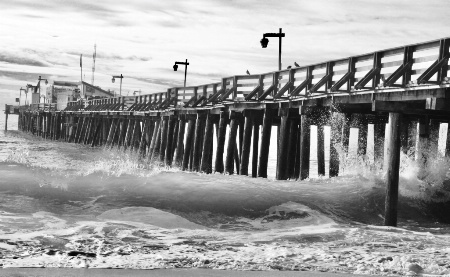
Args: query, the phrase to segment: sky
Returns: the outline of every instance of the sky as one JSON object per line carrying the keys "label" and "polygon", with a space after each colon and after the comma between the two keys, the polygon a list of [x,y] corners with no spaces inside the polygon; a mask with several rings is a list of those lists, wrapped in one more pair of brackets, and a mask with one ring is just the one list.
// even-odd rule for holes
{"label": "sky", "polygon": [[245,74],[247,69],[252,75],[278,70],[278,44],[275,38],[270,39],[268,47],[264,49],[259,44],[263,33],[276,33],[281,27],[286,35],[282,42],[282,69],[294,64],[308,65],[394,47],[450,37],[450,0],[429,0],[425,1],[407,0],[289,0],[277,1],[255,0],[244,1],[226,0],[119,0],[13,0],[0,2],[0,103],[13,104],[20,88],[30,84],[36,85],[38,76],[49,79],[50,84],[54,81],[77,81],[81,80],[80,55],[83,55],[83,80],[90,83],[92,76],[92,58],[95,43],[97,47],[94,84],[104,89],[119,90],[119,82],[111,83],[111,76],[123,74],[122,95],[141,90],[143,94],[166,91],[170,87],[183,86],[185,68],[181,65],[176,73],[172,70],[173,62],[188,59],[187,86],[206,84],[220,81],[222,77]]}

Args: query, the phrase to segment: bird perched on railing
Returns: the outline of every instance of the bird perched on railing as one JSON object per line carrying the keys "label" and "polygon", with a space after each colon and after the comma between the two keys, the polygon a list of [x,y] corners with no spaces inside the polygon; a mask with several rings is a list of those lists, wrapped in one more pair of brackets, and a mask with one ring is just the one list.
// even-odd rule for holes
{"label": "bird perched on railing", "polygon": [[247,69],[246,73],[249,75],[250,75],[250,73]]}
{"label": "bird perched on railing", "polygon": [[287,69],[291,69],[292,67],[293,66],[288,66]]}
{"label": "bird perched on railing", "polygon": [[294,62],[294,64],[296,67],[300,67],[300,65],[298,63]]}

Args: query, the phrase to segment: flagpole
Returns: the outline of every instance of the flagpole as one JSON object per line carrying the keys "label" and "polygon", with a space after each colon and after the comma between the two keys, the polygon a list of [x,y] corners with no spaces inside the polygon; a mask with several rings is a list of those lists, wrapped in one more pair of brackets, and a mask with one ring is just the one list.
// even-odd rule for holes
{"label": "flagpole", "polygon": [[82,54],[80,54],[80,62],[81,74],[80,78],[82,82],[83,80],[82,74],[83,76],[82,71]]}
{"label": "flagpole", "polygon": [[80,80],[81,78],[80,85],[80,97],[83,97],[84,99],[83,83],[83,78],[82,63],[82,54],[80,54],[80,65],[81,71]]}

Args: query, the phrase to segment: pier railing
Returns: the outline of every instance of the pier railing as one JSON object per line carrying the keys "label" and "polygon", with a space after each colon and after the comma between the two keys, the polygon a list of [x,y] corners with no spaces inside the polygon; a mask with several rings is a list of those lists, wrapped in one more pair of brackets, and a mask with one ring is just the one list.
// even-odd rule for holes
{"label": "pier railing", "polygon": [[326,97],[338,94],[353,94],[364,93],[368,91],[379,92],[395,88],[411,88],[445,84],[450,83],[448,76],[448,64],[450,39],[447,38],[419,44],[404,46],[322,63],[298,67],[261,74],[232,76],[223,78],[220,82],[195,86],[170,88],[165,92],[156,93],[138,96],[124,96],[106,99],[98,99],[69,102],[66,110],[132,110],[142,111],[189,107],[197,108],[230,102],[253,101],[288,101],[320,97]]}

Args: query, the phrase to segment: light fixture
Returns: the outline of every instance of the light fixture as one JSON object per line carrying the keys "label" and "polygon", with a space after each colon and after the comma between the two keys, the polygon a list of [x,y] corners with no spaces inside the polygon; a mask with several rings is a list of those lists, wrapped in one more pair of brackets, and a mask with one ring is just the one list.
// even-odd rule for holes
{"label": "light fixture", "polygon": [[279,39],[279,54],[278,69],[281,70],[281,53],[282,37],[285,37],[285,33],[282,33],[282,28],[279,28],[279,33],[265,33],[264,32],[263,37],[260,41],[262,48],[267,48],[268,42],[270,41],[266,38],[269,37],[278,37]]}
{"label": "light fixture", "polygon": [[122,80],[124,77],[121,73],[120,76],[112,76],[112,83],[115,83],[115,78],[120,78],[120,96],[121,96]]}
{"label": "light fixture", "polygon": [[184,86],[184,91],[185,93],[186,83],[187,67],[189,64],[187,58],[185,62],[178,62],[176,61],[173,67],[174,71],[177,71],[178,67],[178,63],[179,64],[185,65],[185,71]]}

